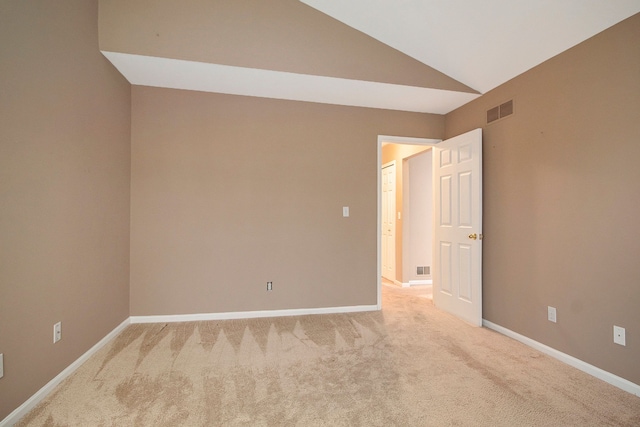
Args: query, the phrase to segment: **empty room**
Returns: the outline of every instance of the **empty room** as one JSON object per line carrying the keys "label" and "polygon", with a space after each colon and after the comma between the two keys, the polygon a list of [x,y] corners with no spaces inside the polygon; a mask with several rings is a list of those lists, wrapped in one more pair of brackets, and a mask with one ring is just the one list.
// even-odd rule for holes
{"label": "empty room", "polygon": [[640,425],[640,167],[640,4],[639,0],[484,1],[185,0],[3,0],[0,9],[0,426],[413,425],[417,426]]}

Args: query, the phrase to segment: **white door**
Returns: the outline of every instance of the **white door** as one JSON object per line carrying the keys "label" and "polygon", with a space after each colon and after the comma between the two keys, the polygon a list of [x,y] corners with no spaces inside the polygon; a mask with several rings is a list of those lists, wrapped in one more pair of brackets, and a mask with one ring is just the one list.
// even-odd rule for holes
{"label": "white door", "polygon": [[434,266],[433,277],[435,305],[477,326],[482,326],[482,129],[477,129],[437,144],[433,149],[434,195],[434,241],[433,254]]}
{"label": "white door", "polygon": [[382,185],[382,204],[381,208],[382,212],[382,233],[381,251],[382,276],[388,280],[395,281],[395,211],[396,207],[395,192],[395,179],[396,171],[395,162],[391,162],[383,166],[381,179]]}

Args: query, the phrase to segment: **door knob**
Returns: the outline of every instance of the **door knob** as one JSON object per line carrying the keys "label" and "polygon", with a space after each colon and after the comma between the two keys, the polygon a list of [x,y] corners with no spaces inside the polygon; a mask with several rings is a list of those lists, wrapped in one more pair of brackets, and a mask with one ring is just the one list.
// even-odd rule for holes
{"label": "door knob", "polygon": [[477,239],[477,235],[476,233],[472,233],[474,234],[470,234],[469,237],[468,235],[469,239],[475,240]]}

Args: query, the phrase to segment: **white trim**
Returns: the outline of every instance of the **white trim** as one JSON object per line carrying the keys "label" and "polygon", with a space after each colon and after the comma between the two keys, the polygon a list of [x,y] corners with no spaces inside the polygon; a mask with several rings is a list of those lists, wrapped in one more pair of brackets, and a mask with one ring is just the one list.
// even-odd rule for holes
{"label": "white trim", "polygon": [[[114,338],[129,324],[173,322],[208,320],[226,320],[247,318],[288,316],[318,314],[332,314],[354,312],[375,311],[380,309],[380,293],[378,305],[334,307],[327,308],[278,310],[181,315],[151,316],[133,316],[125,320],[96,344],[49,382],[0,422],[0,427],[8,427],[15,424],[40,402],[59,384],[68,377],[88,359]],[[640,397],[640,386],[614,374],[606,371],[503,327],[483,319],[483,326],[493,330],[520,342],[625,391]],[[378,279],[379,288],[382,280]]]}
{"label": "white trim", "polygon": [[77,359],[33,395],[26,401],[12,412],[0,422],[0,427],[9,427],[16,423],[47,396],[55,387],[68,377],[86,361],[120,333],[124,328],[130,324],[130,319],[128,318]]}
{"label": "white trim", "polygon": [[[396,285],[401,286],[401,282],[396,279],[397,275],[396,262],[396,248],[394,243],[393,254],[393,268],[391,273],[393,273],[388,276],[393,276],[393,281]],[[394,174],[393,179],[395,184],[397,177],[396,173],[397,167],[396,159],[381,165],[380,171],[388,167],[393,167]],[[394,242],[395,244],[396,228],[397,230],[396,224],[395,217],[397,209],[395,197],[397,193],[394,187],[394,195],[393,199],[394,209],[394,222],[393,228]],[[380,236],[380,251],[382,248],[382,233]],[[380,215],[382,215],[382,201],[381,199],[380,208]],[[382,182],[380,181],[380,188],[379,192],[382,193]],[[381,234],[382,223],[380,223],[380,232]],[[382,172],[380,172],[380,180],[382,179]],[[388,280],[392,280],[390,277],[384,277]],[[380,263],[381,261],[381,254],[380,256]],[[380,221],[383,219],[380,217]]]}
{"label": "white trim", "polygon": [[261,318],[327,314],[335,314],[372,311],[380,310],[377,305],[363,305],[361,306],[349,306],[320,308],[298,309],[270,310],[233,312],[191,314],[173,315],[132,316],[130,318],[130,324],[147,323],[165,323],[199,321]]}
{"label": "white trim", "polygon": [[377,157],[376,161],[377,177],[377,210],[376,251],[377,257],[376,261],[377,293],[377,300],[376,305],[378,310],[382,309],[381,297],[382,291],[382,275],[381,252],[381,241],[382,237],[381,230],[382,225],[381,220],[381,190],[382,192],[381,179],[382,153],[382,145],[381,136],[378,136],[377,147]]}
{"label": "white trim", "polygon": [[503,327],[483,319],[483,326],[493,330],[518,341],[541,352],[597,378],[625,391],[640,397],[640,385],[636,384],[616,375],[562,352],[522,335]]}
{"label": "white trim", "polygon": [[335,314],[381,310],[379,305],[363,305],[361,306],[352,306],[300,309],[272,310],[237,312],[173,315],[145,316],[132,316],[128,318],[50,381],[0,422],[0,427],[9,427],[14,425],[47,396],[59,384],[68,377],[88,359],[114,338],[128,325],[142,323],[161,323],[212,320],[226,320],[304,315],[327,314]]}
{"label": "white trim", "polygon": [[[429,279],[424,279],[420,280],[411,280],[405,285],[408,287],[412,286],[425,285],[431,285],[433,284],[433,280]],[[403,284],[403,288],[405,286],[404,282]]]}
{"label": "white trim", "polygon": [[418,138],[410,137],[391,136],[383,135],[379,135],[377,140],[381,143],[405,144],[414,145],[425,145],[429,146],[434,145],[442,141],[439,139]]}

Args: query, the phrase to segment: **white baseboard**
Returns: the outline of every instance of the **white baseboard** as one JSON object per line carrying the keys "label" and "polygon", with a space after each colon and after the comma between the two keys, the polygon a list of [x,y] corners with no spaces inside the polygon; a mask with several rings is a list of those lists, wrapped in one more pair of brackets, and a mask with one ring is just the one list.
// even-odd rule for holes
{"label": "white baseboard", "polygon": [[59,384],[68,377],[86,361],[90,357],[119,334],[124,328],[130,324],[129,318],[124,321],[65,369],[61,372],[33,395],[26,401],[12,412],[4,419],[0,423],[0,427],[9,427],[16,423],[23,417],[41,401]]}
{"label": "white baseboard", "polygon": [[132,316],[130,318],[131,324],[142,323],[164,323],[196,321],[223,320],[257,318],[276,317],[307,315],[348,313],[356,312],[375,311],[379,310],[378,305],[365,305],[361,306],[351,306],[320,308],[298,309],[272,310],[232,312],[173,315]]}
{"label": "white baseboard", "polygon": [[[370,311],[378,311],[378,305],[368,305],[366,306],[353,306],[307,309],[272,310],[258,311],[179,315],[151,316],[132,316],[124,321],[112,331],[65,369],[4,419],[0,421],[0,427],[9,427],[16,423],[41,401],[59,384],[69,376],[89,358],[115,337],[129,324],[140,323],[153,323],[210,320],[223,320],[264,317],[274,317],[319,314],[329,314]],[[493,330],[518,341],[623,390],[640,397],[640,385],[631,382],[623,378],[606,371],[501,326],[483,319],[483,326]]]}
{"label": "white baseboard", "polygon": [[[428,285],[432,285],[433,284],[433,280],[429,279],[424,279],[422,280],[410,280],[407,285],[408,286]],[[404,286],[405,286],[404,282],[403,285]]]}
{"label": "white baseboard", "polygon": [[640,397],[640,385],[634,383],[616,375],[562,352],[522,335],[503,327],[483,319],[483,326],[493,330],[516,340],[524,344],[563,362],[586,373],[591,375],[608,383],[625,391]]}
{"label": "white baseboard", "polygon": [[142,323],[183,322],[189,321],[241,319],[267,317],[274,317],[321,314],[333,314],[372,311],[376,311],[380,309],[377,305],[365,305],[361,306],[352,306],[302,309],[272,310],[241,312],[212,313],[198,314],[176,315],[142,316],[132,316],[124,321],[111,332],[44,386],[26,401],[12,412],[4,419],[0,421],[0,427],[9,427],[15,424],[40,402],[59,384],[69,376],[89,358],[115,337],[129,324]]}

